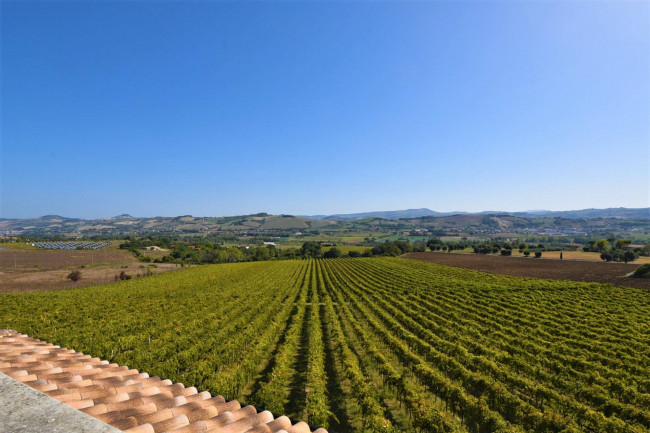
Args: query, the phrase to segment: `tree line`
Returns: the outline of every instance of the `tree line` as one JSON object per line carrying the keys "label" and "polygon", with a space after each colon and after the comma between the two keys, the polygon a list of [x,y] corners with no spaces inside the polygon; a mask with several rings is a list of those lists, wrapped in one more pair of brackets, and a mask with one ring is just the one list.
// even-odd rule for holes
{"label": "tree line", "polygon": [[[142,237],[144,238],[130,238],[120,245],[121,249],[128,250],[142,262],[189,264],[209,264],[277,260],[353,257],[396,256],[411,252],[425,251],[425,242],[392,241],[377,245],[362,252],[353,250],[346,253],[335,246],[326,249],[321,242],[313,241],[304,242],[301,247],[278,248],[273,245],[249,246],[225,246],[208,242],[199,242],[173,241],[167,238]],[[154,245],[164,249],[170,250],[169,254],[155,259],[144,254],[143,250]]]}

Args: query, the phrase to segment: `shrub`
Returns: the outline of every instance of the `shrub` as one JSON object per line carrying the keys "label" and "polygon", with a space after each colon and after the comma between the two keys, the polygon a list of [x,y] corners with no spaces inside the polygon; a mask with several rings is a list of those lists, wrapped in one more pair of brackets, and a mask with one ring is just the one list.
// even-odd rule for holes
{"label": "shrub", "polygon": [[79,281],[81,278],[82,273],[78,270],[73,270],[68,274],[66,278],[72,281]]}
{"label": "shrub", "polygon": [[358,251],[352,250],[350,252],[349,250],[348,256],[352,258],[361,257],[362,254]]}
{"label": "shrub", "polygon": [[504,249],[500,252],[502,256],[511,256],[512,254],[512,250],[510,249]]}
{"label": "shrub", "polygon": [[540,258],[542,256],[542,252],[540,251],[535,251],[535,258]]}
{"label": "shrub", "polygon": [[638,268],[635,271],[632,276],[636,278],[650,278],[650,263],[649,263],[642,265]]}

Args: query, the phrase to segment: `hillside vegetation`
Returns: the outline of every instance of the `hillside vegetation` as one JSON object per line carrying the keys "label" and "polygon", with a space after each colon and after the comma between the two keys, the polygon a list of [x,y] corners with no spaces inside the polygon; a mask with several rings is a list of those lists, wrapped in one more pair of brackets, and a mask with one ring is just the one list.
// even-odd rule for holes
{"label": "hillside vegetation", "polygon": [[375,234],[400,234],[411,231],[420,235],[432,232],[439,236],[448,235],[462,237],[472,236],[487,237],[493,235],[512,237],[512,233],[578,236],[596,235],[608,237],[613,233],[625,233],[627,237],[647,234],[650,229],[650,209],[623,209],[616,210],[598,210],[569,212],[531,213],[504,213],[500,212],[471,214],[466,213],[456,214],[440,213],[426,210],[380,212],[312,218],[290,215],[271,215],[266,213],[221,217],[197,217],[189,215],[174,217],[135,217],[128,215],[90,220],[52,215],[27,219],[0,219],[0,235],[13,236],[44,236],[50,238],[83,237],[114,238],[147,234],[151,235],[211,237],[263,235],[270,236],[288,236],[299,233],[318,235],[324,232],[338,235],[354,233]]}
{"label": "hillside vegetation", "polygon": [[76,290],[5,295],[0,296],[0,325],[58,344],[232,398],[236,398],[335,431],[508,432],[650,432],[650,298],[647,291],[604,285],[498,276],[398,258],[358,258],[254,262],[204,266],[148,278]]}

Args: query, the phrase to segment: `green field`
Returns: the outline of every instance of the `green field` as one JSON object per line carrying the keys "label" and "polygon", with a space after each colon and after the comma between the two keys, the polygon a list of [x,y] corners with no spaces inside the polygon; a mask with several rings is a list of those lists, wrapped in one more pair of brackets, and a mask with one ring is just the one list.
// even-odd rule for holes
{"label": "green field", "polygon": [[0,295],[0,328],[11,328],[35,337],[164,377],[287,415],[333,431],[506,432],[650,432],[650,297],[647,291],[592,284],[499,276],[403,259],[371,258],[361,259],[298,260],[211,265],[93,288]]}

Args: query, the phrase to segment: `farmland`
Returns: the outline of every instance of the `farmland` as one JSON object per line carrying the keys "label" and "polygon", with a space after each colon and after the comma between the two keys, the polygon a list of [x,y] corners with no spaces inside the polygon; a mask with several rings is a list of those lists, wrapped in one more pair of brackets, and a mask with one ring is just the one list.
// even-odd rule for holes
{"label": "farmland", "polygon": [[[114,248],[106,248],[97,251],[89,250],[41,250],[18,244],[7,244],[0,252],[0,293],[40,290],[63,289],[91,284],[106,283],[114,280],[115,275],[123,271],[130,275],[146,274],[148,268],[155,273],[176,269],[176,265],[170,264],[158,264],[154,267],[145,265],[137,261],[131,253]],[[65,278],[71,271],[76,269],[82,273],[81,281],[73,282]],[[158,252],[146,253],[153,254]]]}
{"label": "farmland", "polygon": [[[498,274],[525,277],[605,283],[615,285],[650,289],[650,279],[624,278],[628,274],[634,272],[640,264],[636,263],[609,263],[601,261],[593,262],[571,259],[566,260],[525,258],[521,256],[511,257],[465,253],[418,252],[406,254],[406,257],[423,261],[473,270]],[[550,256],[553,253],[559,258],[559,252],[548,252]],[[567,252],[567,256],[571,257],[572,252]],[[584,255],[593,253],[574,253]]]}
{"label": "farmland", "polygon": [[245,402],[337,431],[515,432],[536,431],[646,432],[650,430],[650,303],[647,290],[568,281],[541,280],[489,274],[411,260],[391,258],[275,261],[204,266],[140,279],[81,289],[0,295],[0,328],[9,328],[109,360]]}

